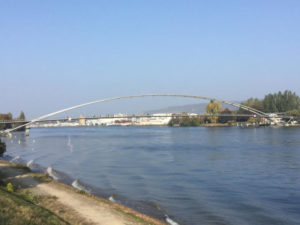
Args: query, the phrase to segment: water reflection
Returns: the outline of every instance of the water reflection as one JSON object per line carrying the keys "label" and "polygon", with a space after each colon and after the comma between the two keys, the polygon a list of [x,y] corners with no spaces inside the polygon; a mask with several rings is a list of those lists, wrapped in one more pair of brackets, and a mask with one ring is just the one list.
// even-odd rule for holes
{"label": "water reflection", "polygon": [[71,153],[73,153],[73,146],[71,142],[71,138],[69,135],[68,138],[67,145],[70,152]]}

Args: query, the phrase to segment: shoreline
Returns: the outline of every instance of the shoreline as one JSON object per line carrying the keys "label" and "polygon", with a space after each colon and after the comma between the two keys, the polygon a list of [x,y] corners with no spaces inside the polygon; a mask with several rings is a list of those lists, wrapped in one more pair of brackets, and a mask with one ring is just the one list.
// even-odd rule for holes
{"label": "shoreline", "polygon": [[134,200],[129,197],[131,196],[123,196],[116,192],[109,189],[104,189],[100,187],[94,186],[72,176],[65,172],[58,170],[50,166],[48,168],[34,162],[34,160],[25,161],[22,157],[18,156],[13,156],[6,154],[0,159],[6,162],[11,163],[15,165],[22,165],[28,167],[32,172],[48,176],[52,179],[57,182],[73,188],[78,191],[82,191],[90,194],[97,197],[117,203],[140,213],[164,222],[173,221],[165,210],[159,206],[151,202]]}
{"label": "shoreline", "polygon": [[29,129],[44,128],[65,128],[72,127],[70,128],[79,127],[127,127],[238,127],[257,127],[255,128],[264,127],[300,127],[300,123],[294,124],[281,125],[261,124],[254,124],[246,122],[235,122],[233,123],[203,123],[196,126],[181,126],[178,124],[171,126],[167,124],[155,125],[128,125],[120,125],[94,126],[85,125],[71,126],[66,125],[56,126],[43,126],[29,127]]}
{"label": "shoreline", "polygon": [[[117,224],[115,225],[128,224],[136,225],[143,224],[164,225],[168,224],[164,222],[136,211],[121,204],[114,202],[105,199],[77,189],[68,185],[56,181],[45,174],[33,172],[26,166],[5,161],[6,160],[0,160],[0,179],[5,185],[8,183],[12,183],[15,188],[17,186],[16,193],[28,193],[41,201],[36,204],[50,211],[57,216],[62,218],[71,224]],[[48,198],[55,199],[49,203]],[[47,196],[46,200],[43,198]],[[57,211],[58,207],[61,209]],[[83,223],[78,221],[84,221]]]}

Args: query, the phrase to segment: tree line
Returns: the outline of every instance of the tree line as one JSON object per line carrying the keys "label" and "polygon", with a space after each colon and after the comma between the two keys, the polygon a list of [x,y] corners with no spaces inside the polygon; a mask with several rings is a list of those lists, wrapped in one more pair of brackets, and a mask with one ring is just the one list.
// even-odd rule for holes
{"label": "tree line", "polygon": [[[26,120],[25,113],[22,111],[21,111],[19,116],[15,118],[14,119],[12,113],[9,113],[11,112],[5,114],[1,113],[0,116],[0,121],[24,121]],[[18,123],[0,123],[0,130],[8,129],[13,128],[22,124]]]}
{"label": "tree line", "polygon": [[[228,108],[222,109],[222,105],[220,103],[211,101],[206,107],[206,116],[190,116],[186,113],[184,113],[180,116],[176,116],[169,121],[169,126],[199,126],[203,124],[212,123],[222,123],[247,122],[252,123],[259,122],[260,118],[258,118],[251,116],[237,117],[236,114],[250,114],[248,111],[241,108],[237,110],[233,111],[229,110]],[[246,101],[241,103],[241,104],[261,111],[267,113],[280,113],[284,115],[289,116],[300,117],[300,98],[296,93],[289,90],[282,92],[280,91],[276,93],[270,94],[265,95],[264,99],[250,98]],[[226,114],[226,116],[211,116],[211,114]]]}

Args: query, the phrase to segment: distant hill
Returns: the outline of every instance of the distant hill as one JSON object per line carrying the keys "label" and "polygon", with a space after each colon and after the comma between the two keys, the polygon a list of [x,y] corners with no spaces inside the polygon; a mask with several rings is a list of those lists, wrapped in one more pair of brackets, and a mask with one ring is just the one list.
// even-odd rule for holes
{"label": "distant hill", "polygon": [[[145,112],[150,114],[157,113],[179,113],[184,112],[201,114],[206,112],[206,107],[208,103],[200,103],[196,104],[191,104],[179,106],[172,106],[164,108],[153,110],[149,110]],[[224,109],[227,108],[231,110],[234,110],[238,109],[234,107],[226,104],[222,104],[222,108]]]}

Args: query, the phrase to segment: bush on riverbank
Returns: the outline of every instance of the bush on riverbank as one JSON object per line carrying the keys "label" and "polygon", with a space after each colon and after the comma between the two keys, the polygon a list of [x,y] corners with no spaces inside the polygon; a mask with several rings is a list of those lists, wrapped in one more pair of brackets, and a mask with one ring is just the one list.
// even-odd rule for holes
{"label": "bush on riverbank", "polygon": [[1,141],[1,138],[0,140],[0,157],[6,150],[6,144]]}
{"label": "bush on riverbank", "polygon": [[14,188],[12,184],[10,183],[8,183],[6,187],[7,191],[12,192],[14,192]]}
{"label": "bush on riverbank", "polygon": [[186,115],[182,116],[184,117],[174,117],[169,121],[168,126],[181,126],[185,127],[190,126],[200,126],[200,125],[205,123],[206,121],[207,120],[203,117],[190,117]]}

